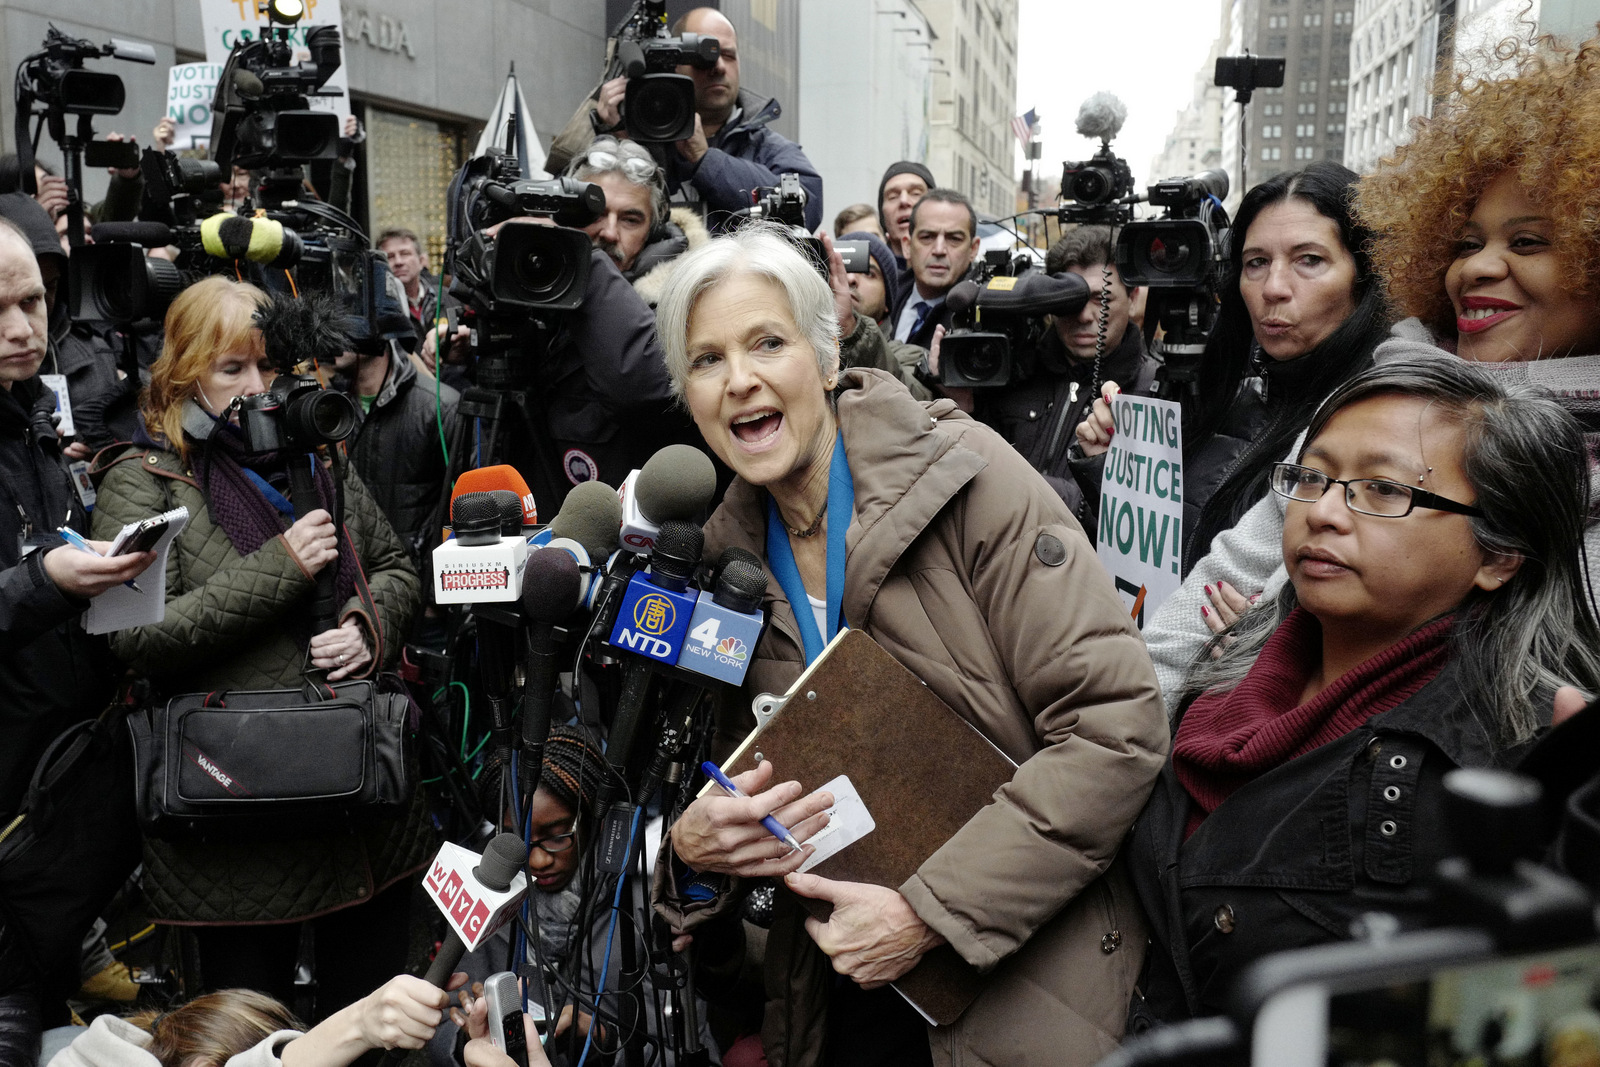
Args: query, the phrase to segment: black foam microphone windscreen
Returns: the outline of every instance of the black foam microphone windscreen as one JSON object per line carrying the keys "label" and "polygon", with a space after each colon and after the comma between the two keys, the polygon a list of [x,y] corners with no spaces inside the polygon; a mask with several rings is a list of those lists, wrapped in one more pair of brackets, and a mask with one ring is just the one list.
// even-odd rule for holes
{"label": "black foam microphone windscreen", "polygon": [[95,224],[91,230],[91,235],[96,243],[123,241],[148,248],[170,244],[172,239],[171,229],[163,223],[138,221],[134,222],[108,222]]}
{"label": "black foam microphone windscreen", "polygon": [[528,618],[532,623],[557,624],[563,621],[577,608],[581,593],[582,578],[575,558],[568,552],[543,550],[530,553],[525,567],[522,591],[522,601]]}
{"label": "black foam microphone windscreen", "polygon": [[465,546],[475,546],[498,543],[502,526],[500,501],[495,498],[494,491],[461,494],[453,500],[451,506],[451,520],[457,542]]}
{"label": "black foam microphone windscreen", "polygon": [[715,492],[716,476],[711,460],[700,450],[685,444],[674,444],[657,451],[641,468],[635,491],[639,508],[647,519],[658,525],[669,519],[698,519],[707,508]]}
{"label": "black foam microphone windscreen", "polygon": [[569,491],[559,512],[550,525],[554,536],[568,538],[582,545],[597,567],[619,546],[619,531],[622,519],[622,506],[615,489],[603,482],[585,481]]}
{"label": "black foam microphone windscreen", "polygon": [[523,508],[521,500],[515,492],[505,489],[489,490],[499,509],[499,518],[500,532],[502,536],[519,536],[522,530],[523,520]]}
{"label": "black foam microphone windscreen", "polygon": [[954,314],[961,314],[970,310],[977,300],[979,291],[978,285],[974,282],[969,280],[960,282],[951,289],[946,297],[945,303],[947,308]]}

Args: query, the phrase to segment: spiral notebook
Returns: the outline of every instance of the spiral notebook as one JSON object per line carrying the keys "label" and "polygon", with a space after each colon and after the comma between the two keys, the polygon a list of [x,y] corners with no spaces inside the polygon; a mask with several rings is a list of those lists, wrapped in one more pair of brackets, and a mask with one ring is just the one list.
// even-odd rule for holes
{"label": "spiral notebook", "polygon": [[[181,506],[158,517],[168,520],[166,531],[153,547],[157,559],[135,579],[134,586],[120,585],[108,590],[91,600],[84,619],[84,629],[91,634],[110,633],[135,626],[159,623],[164,617],[167,556],[173,541],[187,525],[189,513],[187,508]],[[140,523],[129,523],[113,539],[111,555],[136,531]]]}
{"label": "spiral notebook", "polygon": [[[758,725],[722,768],[730,776],[752,769],[764,758],[773,761],[779,780],[798,780],[809,789],[829,788],[837,799],[827,827],[812,839],[819,851],[805,869],[831,879],[862,882],[897,888],[978,812],[1014,774],[1015,764],[862,630],[843,630],[782,697],[763,695],[754,702]],[[985,980],[947,944],[931,952],[893,986],[933,1025],[953,1023],[980,992]],[[801,900],[810,912],[825,921],[831,908],[825,901]]]}

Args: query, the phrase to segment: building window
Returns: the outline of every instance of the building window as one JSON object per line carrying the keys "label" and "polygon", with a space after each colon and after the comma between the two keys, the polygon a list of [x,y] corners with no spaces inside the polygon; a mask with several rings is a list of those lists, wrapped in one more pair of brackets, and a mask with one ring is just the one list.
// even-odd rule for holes
{"label": "building window", "polygon": [[1275,146],[1273,147],[1264,147],[1261,151],[1261,157],[1262,161],[1272,161],[1281,159],[1281,148]]}
{"label": "building window", "polygon": [[1315,146],[1297,146],[1294,150],[1294,158],[1297,160],[1310,160],[1315,158]]}
{"label": "building window", "polygon": [[1327,124],[1326,129],[1326,134],[1342,134],[1345,129],[1343,122],[1331,123]]}
{"label": "building window", "polygon": [[1262,127],[1261,134],[1262,138],[1277,138],[1282,136],[1282,125],[1267,125]]}
{"label": "building window", "polygon": [[1319,12],[1306,14],[1303,19],[1303,27],[1316,27],[1322,25],[1322,14]]}
{"label": "building window", "polygon": [[369,107],[365,118],[368,131],[366,176],[373,233],[397,226],[411,229],[421,237],[423,246],[433,264],[443,264],[446,245],[447,213],[447,189],[456,171],[466,158],[465,131],[452,125]]}
{"label": "building window", "polygon": [[1404,64],[1404,76],[1408,84],[1412,78],[1413,70],[1413,47],[1408,45],[1403,52]]}
{"label": "building window", "polygon": [[1301,80],[1299,83],[1299,93],[1304,94],[1315,94],[1318,90],[1318,82],[1315,78],[1308,80]]}
{"label": "building window", "polygon": [[1287,39],[1286,35],[1280,34],[1268,36],[1267,45],[1268,52],[1281,52],[1287,47]]}
{"label": "building window", "polygon": [[1328,104],[1328,114],[1344,114],[1347,110],[1347,103],[1343,101],[1333,101]]}

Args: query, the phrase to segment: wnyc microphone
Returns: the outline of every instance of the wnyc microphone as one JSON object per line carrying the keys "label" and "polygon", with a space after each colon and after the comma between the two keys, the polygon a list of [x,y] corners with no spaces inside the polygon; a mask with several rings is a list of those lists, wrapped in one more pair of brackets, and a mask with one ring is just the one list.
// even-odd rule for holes
{"label": "wnyc microphone", "polygon": [[518,600],[528,551],[523,527],[538,520],[533,498],[521,476],[507,464],[464,472],[457,480],[451,502],[452,537],[433,550],[435,603],[443,604],[497,603]]}
{"label": "wnyc microphone", "polygon": [[[450,842],[443,844],[423,881],[423,890],[444,915],[449,928],[423,980],[443,990],[465,954],[483,945],[516,911],[527,890],[528,880],[523,874],[527,860],[527,847],[515,833],[502,832],[490,840],[482,855]],[[405,1049],[390,1049],[380,1061],[386,1067],[393,1067],[407,1054]]]}
{"label": "wnyc microphone", "polygon": [[651,552],[662,523],[668,520],[696,520],[702,516],[715,493],[716,477],[711,461],[703,452],[686,444],[673,444],[656,452],[641,469],[631,472],[619,493],[623,510],[620,534],[621,548],[644,555]]}

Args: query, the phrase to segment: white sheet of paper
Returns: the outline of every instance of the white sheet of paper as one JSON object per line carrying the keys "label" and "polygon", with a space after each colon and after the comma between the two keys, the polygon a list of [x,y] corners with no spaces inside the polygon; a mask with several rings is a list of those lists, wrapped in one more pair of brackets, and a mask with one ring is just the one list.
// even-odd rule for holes
{"label": "white sheet of paper", "polygon": [[833,793],[835,805],[828,810],[829,820],[827,825],[806,843],[816,846],[816,852],[798,869],[805,873],[875,830],[875,822],[856,789],[846,775],[841,775],[821,787],[820,791]]}
{"label": "white sheet of paper", "polygon": [[139,591],[120,584],[92,599],[84,617],[84,629],[91,634],[101,634],[159,622],[164,618],[165,600],[166,560],[172,542],[187,525],[189,514],[185,506],[166,513],[170,522],[165,533],[155,546],[156,559],[136,580]]}

